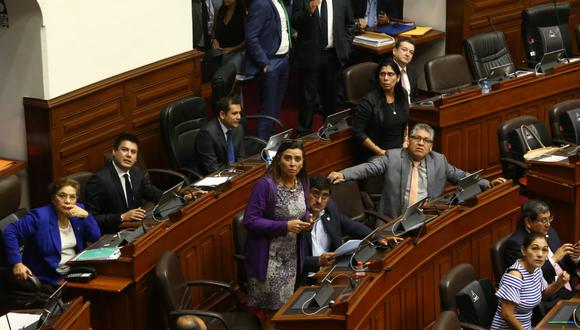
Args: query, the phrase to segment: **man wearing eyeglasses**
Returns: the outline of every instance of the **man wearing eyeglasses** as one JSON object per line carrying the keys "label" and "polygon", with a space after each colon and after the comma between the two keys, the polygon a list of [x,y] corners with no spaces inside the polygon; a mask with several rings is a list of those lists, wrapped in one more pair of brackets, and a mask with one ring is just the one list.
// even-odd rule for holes
{"label": "man wearing eyeglasses", "polygon": [[[392,218],[399,216],[410,205],[427,197],[433,198],[443,194],[447,182],[455,184],[469,173],[455,167],[448,162],[444,155],[432,150],[434,135],[434,130],[427,124],[420,123],[415,125],[411,131],[408,148],[389,149],[384,156],[378,157],[368,162],[336,172],[331,172],[328,177],[332,183],[338,183],[347,180],[358,180],[373,176],[384,176],[383,189],[378,211]],[[479,180],[479,184],[482,189],[486,189],[491,185],[487,179]],[[507,181],[501,177],[491,182],[493,186]]]}
{"label": "man wearing eyeglasses", "polygon": [[[580,256],[580,246],[569,243],[562,243],[555,229],[550,226],[555,217],[551,213],[549,207],[545,202],[538,200],[530,200],[521,207],[522,220],[515,232],[507,239],[505,252],[504,265],[505,268],[509,267],[514,264],[516,260],[522,258],[521,247],[526,236],[531,233],[540,233],[547,236],[549,248],[548,257],[542,268],[544,278],[549,284],[553,282],[559,274],[565,271],[569,273],[571,276],[576,277],[576,270]],[[542,304],[549,309],[560,299],[570,299],[575,293],[574,287],[568,283],[549,299]]]}
{"label": "man wearing eyeglasses", "polygon": [[[311,214],[312,229],[308,231],[304,231],[304,261],[303,272],[304,270],[303,282],[309,283],[307,275],[317,272],[320,267],[331,265],[334,261],[336,256],[334,252],[342,243],[342,237],[346,235],[354,239],[362,239],[371,233],[371,229],[364,225],[349,218],[340,212],[334,202],[330,197],[331,184],[328,178],[318,175],[310,177],[310,194],[309,203]],[[388,243],[386,239],[379,239],[378,243],[386,246]],[[397,241],[401,238],[388,238]]]}

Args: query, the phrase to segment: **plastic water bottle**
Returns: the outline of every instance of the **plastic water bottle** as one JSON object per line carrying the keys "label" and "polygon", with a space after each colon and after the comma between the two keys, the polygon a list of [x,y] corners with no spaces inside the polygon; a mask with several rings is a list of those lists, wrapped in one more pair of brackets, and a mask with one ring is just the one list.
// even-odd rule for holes
{"label": "plastic water bottle", "polygon": [[357,265],[355,268],[355,272],[354,272],[351,277],[354,283],[354,285],[358,285],[367,275],[364,267],[362,262],[358,260]]}
{"label": "plastic water bottle", "polygon": [[491,91],[490,84],[488,80],[483,80],[481,88],[481,93],[483,94],[487,94]]}

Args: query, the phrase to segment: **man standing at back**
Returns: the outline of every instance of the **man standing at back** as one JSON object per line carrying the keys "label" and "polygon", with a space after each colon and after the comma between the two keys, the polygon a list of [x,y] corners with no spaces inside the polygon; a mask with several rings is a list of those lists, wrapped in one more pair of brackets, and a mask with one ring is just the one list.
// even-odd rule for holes
{"label": "man standing at back", "polygon": [[[245,75],[250,76],[257,76],[261,86],[261,105],[260,114],[278,118],[286,90],[289,70],[289,54],[291,46],[291,35],[289,19],[283,0],[252,0],[249,5],[245,39],[246,43],[246,66]],[[267,140],[273,131],[273,122],[266,119],[260,119],[257,123],[257,136]]]}
{"label": "man standing at back", "polygon": [[403,88],[406,90],[409,97],[409,103],[413,102],[417,96],[417,73],[412,65],[410,65],[414,55],[415,49],[415,41],[412,39],[403,37],[397,39],[395,46],[393,49],[393,60],[398,65],[401,72],[401,77],[400,81]]}
{"label": "man standing at back", "polygon": [[240,124],[241,116],[241,105],[238,97],[224,97],[217,101],[217,116],[205,124],[200,131],[196,139],[195,148],[195,158],[198,163],[198,169],[205,175],[223,168],[231,164],[244,158],[245,154],[243,142],[244,130]]}
{"label": "man standing at back", "polygon": [[304,102],[299,115],[299,124],[298,133],[302,135],[310,133],[314,114],[318,106],[317,102],[318,98],[322,102],[323,113],[325,117],[335,112],[337,101],[337,93],[340,69],[347,63],[351,52],[354,26],[354,17],[350,2],[346,0],[296,0],[293,5],[292,26],[298,33],[294,55],[293,62],[299,70]]}
{"label": "man standing at back", "polygon": [[86,210],[94,216],[103,234],[117,232],[121,223],[127,221],[138,221],[143,220],[146,211],[141,208],[142,199],[157,203],[161,196],[162,192],[146,180],[143,173],[135,164],[137,160],[139,141],[136,137],[130,134],[122,134],[115,139],[112,151],[112,161],[108,162],[103,169],[93,175],[89,180],[86,187]]}

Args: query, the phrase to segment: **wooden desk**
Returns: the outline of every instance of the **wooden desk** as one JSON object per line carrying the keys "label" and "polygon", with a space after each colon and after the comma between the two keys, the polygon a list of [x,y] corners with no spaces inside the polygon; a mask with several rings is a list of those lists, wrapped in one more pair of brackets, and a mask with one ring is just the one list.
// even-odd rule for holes
{"label": "wooden desk", "polygon": [[[86,284],[76,283],[70,285],[69,292],[83,296],[92,303],[93,324],[93,329],[164,329],[164,311],[161,300],[156,291],[153,273],[157,260],[163,251],[172,250],[178,254],[183,273],[187,279],[217,279],[236,285],[236,267],[233,259],[234,249],[232,230],[233,215],[244,209],[254,182],[263,175],[265,168],[263,164],[245,164],[248,168],[243,174],[230,180],[232,187],[217,196],[211,193],[182,209],[176,223],[160,223],[133,244],[123,248],[121,258],[114,261],[84,262],[97,268],[98,278]],[[310,174],[319,173],[327,174],[331,171],[352,165],[352,139],[349,131],[333,141],[323,141],[317,140],[305,141],[306,163]],[[194,305],[206,307],[213,306],[225,297],[207,289],[194,288],[192,292]],[[121,290],[112,290],[121,286]]]}
{"label": "wooden desk", "polygon": [[[353,42],[354,49],[362,51],[362,52],[376,56],[378,56],[386,54],[391,53],[393,48],[394,48],[394,44],[380,47],[373,47],[368,45],[354,44]],[[425,44],[432,42],[436,40],[444,40],[445,33],[441,31],[435,30],[431,30],[422,36],[412,37],[415,41],[417,45]]]}
{"label": "wooden desk", "polygon": [[568,161],[552,163],[529,161],[530,167],[526,175],[528,183],[527,187],[530,195],[545,201],[549,204],[551,213],[555,215],[555,221],[551,224],[557,231],[563,242],[568,242],[573,243],[580,240],[580,161]]}
{"label": "wooden desk", "polygon": [[576,306],[580,305],[580,299],[575,298],[570,300],[561,300],[557,302],[555,306],[551,309],[541,321],[534,329],[538,330],[557,329],[579,329],[573,324],[550,324],[548,323],[560,309],[561,307],[573,305]]}
{"label": "wooden desk", "polygon": [[69,305],[65,312],[53,321],[50,321],[51,324],[42,328],[42,329],[65,330],[83,330],[90,329],[91,320],[90,307],[91,303],[87,301],[88,302],[83,302],[83,298],[79,297],[73,300]]}
{"label": "wooden desk", "polygon": [[276,329],[350,329],[404,329],[408,330],[430,328],[440,312],[439,281],[453,266],[463,262],[471,263],[475,268],[479,276],[491,278],[492,273],[489,248],[494,241],[512,232],[518,220],[518,188],[508,183],[499,186],[478,196],[478,204],[472,207],[453,207],[428,224],[425,232],[414,246],[411,238],[407,238],[382,259],[382,270],[369,276],[355,291],[347,301],[346,306],[338,303],[316,316],[308,316],[289,313],[290,304],[286,304],[273,318]]}
{"label": "wooden desk", "polygon": [[501,165],[499,161],[499,151],[497,135],[497,129],[500,124],[509,119],[523,115],[532,115],[545,122],[549,128],[548,110],[555,104],[567,99],[580,98],[580,62],[559,66],[552,75],[544,76],[528,76],[502,81],[497,89],[485,95],[481,94],[478,89],[467,91],[443,98],[442,104],[431,108],[423,107],[411,109],[410,122],[425,122],[433,126],[436,131],[435,149],[445,155],[450,163],[464,170],[473,171],[480,169],[489,169],[487,174],[496,175],[501,174]]}
{"label": "wooden desk", "polygon": [[0,177],[3,177],[15,174],[19,171],[26,168],[26,162],[17,160],[8,159],[0,158]]}

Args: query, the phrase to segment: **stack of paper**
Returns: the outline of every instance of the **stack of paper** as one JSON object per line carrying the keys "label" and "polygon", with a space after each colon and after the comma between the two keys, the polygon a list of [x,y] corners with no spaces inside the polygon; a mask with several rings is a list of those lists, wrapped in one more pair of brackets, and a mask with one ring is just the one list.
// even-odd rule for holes
{"label": "stack of paper", "polygon": [[408,31],[401,34],[401,35],[410,37],[415,36],[422,36],[426,34],[428,32],[432,30],[432,27],[421,26],[417,26],[413,29]]}
{"label": "stack of paper", "polygon": [[362,34],[354,37],[353,43],[358,44],[371,46],[376,47],[380,47],[388,45],[394,44],[395,42],[394,38],[388,35],[381,33],[367,32]]}

